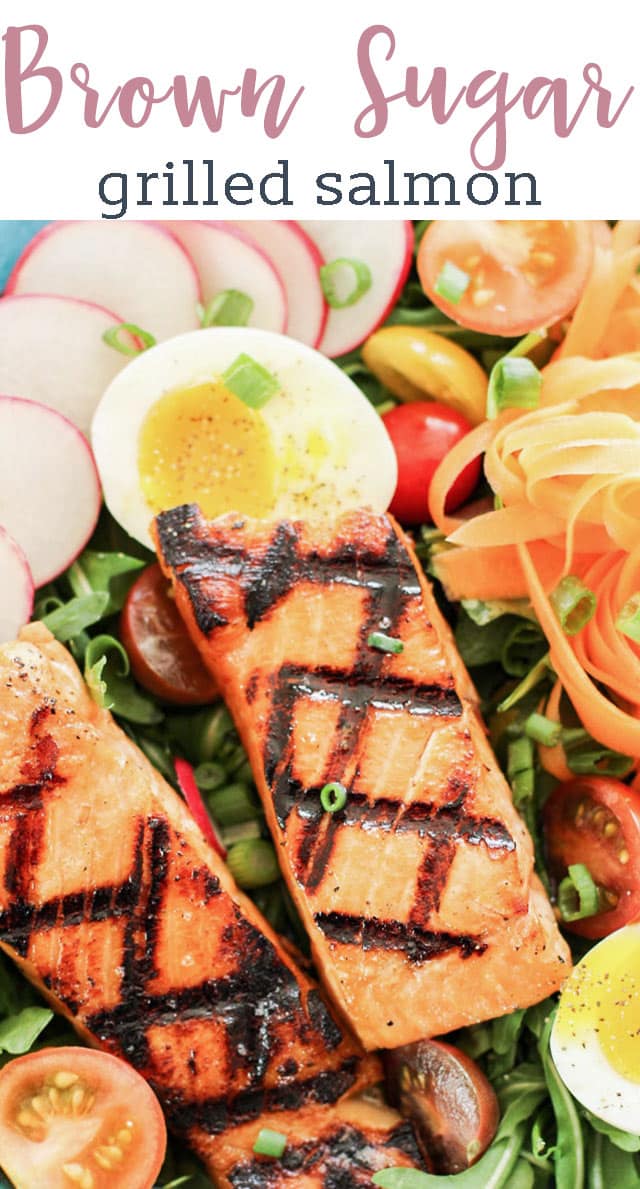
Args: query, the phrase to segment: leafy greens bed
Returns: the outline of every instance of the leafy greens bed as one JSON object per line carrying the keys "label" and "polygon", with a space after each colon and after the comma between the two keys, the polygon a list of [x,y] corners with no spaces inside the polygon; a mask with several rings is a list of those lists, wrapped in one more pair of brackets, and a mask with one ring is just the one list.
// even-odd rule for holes
{"label": "leafy greens bed", "polygon": [[[174,759],[181,756],[195,766],[196,779],[226,845],[236,850],[234,872],[275,928],[305,947],[304,936],[277,870],[247,760],[227,711],[219,704],[204,710],[168,709],[133,680],[119,630],[119,615],[130,587],[152,555],[126,536],[105,510],[91,544],[61,578],[40,591],[34,613],[71,649],[97,701],[111,709],[123,727],[167,780],[177,788]],[[558,1076],[548,1049],[555,1004],[549,999],[535,1007],[458,1032],[452,1041],[480,1063],[496,1090],[502,1113],[498,1134],[480,1162],[461,1174],[437,1177],[409,1170],[389,1170],[376,1180],[388,1189],[417,1189],[452,1183],[463,1189],[542,1189],[556,1185],[558,1189],[629,1189],[640,1184],[640,1137],[616,1130],[588,1114],[573,1099]],[[512,785],[515,801],[535,839],[538,872],[549,888],[540,834],[540,809],[554,781],[539,765],[534,746],[549,721],[537,713],[553,688],[555,679],[545,638],[527,601],[466,600],[450,605],[435,582],[445,613],[453,625],[458,647],[477,685],[496,754]],[[6,959],[0,956],[0,1063],[35,1047],[74,1043],[71,1028],[52,1013]],[[413,270],[387,325],[426,327],[469,349],[488,370],[516,341],[460,327],[427,300]],[[624,755],[597,744],[577,722],[565,729],[565,757],[571,773],[605,773],[625,777],[632,766]],[[396,402],[367,366],[359,349],[337,361],[382,413]],[[173,1147],[159,1183],[166,1189],[182,1184],[203,1188],[212,1184],[187,1153]],[[419,557],[431,578],[437,578],[437,559],[444,547],[442,534],[428,525],[415,532]],[[249,861],[258,841],[262,847],[260,863]],[[587,944],[574,938],[577,957]],[[416,245],[426,225],[416,224]]]}

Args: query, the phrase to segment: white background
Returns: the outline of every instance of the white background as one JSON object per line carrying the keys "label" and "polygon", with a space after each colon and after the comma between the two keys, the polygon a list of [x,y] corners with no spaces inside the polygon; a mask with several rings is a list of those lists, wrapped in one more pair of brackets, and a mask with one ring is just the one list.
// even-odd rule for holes
{"label": "white background", "polygon": [[[103,209],[98,194],[98,178],[113,169],[131,174],[129,217],[213,218],[324,217],[329,218],[458,217],[632,217],[638,214],[640,163],[640,73],[634,0],[579,4],[564,0],[458,2],[325,0],[317,5],[269,0],[181,0],[166,11],[144,0],[98,4],[80,0],[4,0],[0,17],[1,33],[10,25],[44,24],[51,36],[44,61],[58,67],[66,81],[58,110],[42,131],[20,137],[9,132],[3,91],[0,95],[0,218],[99,217]],[[512,91],[537,75],[568,77],[571,109],[577,105],[585,90],[581,72],[586,62],[598,61],[617,105],[630,85],[638,87],[614,129],[597,128],[593,97],[571,138],[559,141],[553,134],[550,109],[534,123],[525,120],[519,108],[508,114],[508,162],[496,174],[501,186],[504,172],[526,170],[537,176],[541,208],[475,207],[464,198],[467,178],[477,171],[469,156],[469,142],[489,114],[489,106],[473,111],[461,107],[448,125],[437,127],[428,109],[392,104],[387,133],[373,140],[358,140],[353,131],[354,118],[369,101],[356,66],[356,46],[363,28],[378,23],[391,25],[398,41],[395,56],[382,75],[387,89],[401,89],[406,66],[418,66],[426,90],[434,66],[447,66],[452,94],[481,70],[509,71]],[[234,87],[250,65],[263,77],[279,71],[287,76],[290,97],[301,84],[306,90],[284,135],[270,142],[259,119],[244,119],[231,99],[222,131],[213,135],[199,119],[191,130],[181,128],[171,100],[156,109],[144,129],[127,129],[114,111],[99,130],[86,129],[82,121],[83,94],[69,80],[69,69],[75,61],[85,62],[104,103],[117,86],[136,74],[152,77],[159,91],[169,86],[175,73],[210,76],[216,86]],[[165,162],[193,158],[196,163],[211,157],[218,180],[239,169],[259,178],[284,157],[290,161],[292,207],[232,206],[221,199],[219,207],[134,208],[134,175],[141,170],[162,171]],[[315,176],[320,172],[366,170],[385,179],[384,158],[395,158],[399,176],[404,170],[454,173],[458,182],[460,207],[316,206]],[[24,96],[35,99],[36,83]]]}

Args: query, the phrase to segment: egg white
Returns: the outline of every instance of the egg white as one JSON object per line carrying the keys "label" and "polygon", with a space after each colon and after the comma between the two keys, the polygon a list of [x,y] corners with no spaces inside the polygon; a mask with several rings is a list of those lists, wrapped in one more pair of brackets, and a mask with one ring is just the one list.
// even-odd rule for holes
{"label": "egg white", "polygon": [[[573,1036],[569,1037],[559,1028],[557,1018],[552,1031],[550,1041],[551,1054],[561,1079],[577,1100],[594,1115],[615,1127],[633,1134],[640,1134],[640,1082],[632,1081],[613,1069],[601,1047],[597,1035],[587,1021],[581,1021],[579,1011],[572,1015]],[[588,963],[590,952],[599,951],[622,932],[628,934],[630,945],[637,946],[640,962],[640,924],[628,926],[600,942],[581,960]]]}
{"label": "egg white", "polygon": [[[309,519],[363,506],[382,513],[389,506],[397,481],[397,464],[392,444],[378,414],[360,390],[337,365],[313,349],[283,335],[257,329],[215,327],[188,333],[166,341],[137,356],[107,387],[92,421],[92,443],[106,502],[113,516],[133,538],[152,548],[149,526],[154,514],[142,494],[138,466],[138,438],[148,410],[166,393],[218,379],[240,353],[248,355],[277,377],[282,387],[261,409],[279,465],[278,495],[271,517]],[[319,437],[326,441],[326,452],[309,450],[309,442]]]}

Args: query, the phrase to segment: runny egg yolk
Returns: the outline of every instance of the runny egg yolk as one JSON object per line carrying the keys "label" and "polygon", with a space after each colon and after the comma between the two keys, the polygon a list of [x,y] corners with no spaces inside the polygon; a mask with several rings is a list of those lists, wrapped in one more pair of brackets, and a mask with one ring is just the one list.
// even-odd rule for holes
{"label": "runny egg yolk", "polygon": [[260,412],[249,407],[220,383],[209,382],[168,392],[153,404],[142,423],[138,441],[138,468],[142,492],[153,514],[189,502],[198,503],[205,517],[210,518],[234,510],[251,516],[265,516],[274,508],[276,493],[276,458],[267,426]]}
{"label": "runny egg yolk", "polygon": [[590,1033],[595,1033],[604,1056],[614,1071],[633,1082],[640,1083],[640,932],[636,929],[622,929],[594,948],[577,965],[562,992],[556,1025],[558,1040],[563,1043],[572,1042],[582,1043]]}

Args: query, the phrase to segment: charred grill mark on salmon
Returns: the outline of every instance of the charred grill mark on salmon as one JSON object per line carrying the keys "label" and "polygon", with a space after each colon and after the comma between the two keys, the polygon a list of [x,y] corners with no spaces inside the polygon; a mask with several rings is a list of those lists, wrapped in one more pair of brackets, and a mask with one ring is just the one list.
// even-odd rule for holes
{"label": "charred grill mark on salmon", "polygon": [[[244,1162],[235,1168],[229,1177],[234,1189],[272,1189],[280,1183],[279,1179],[283,1173],[293,1185],[297,1176],[307,1175],[315,1170],[321,1170],[321,1185],[326,1189],[349,1189],[371,1184],[371,1174],[381,1167],[379,1154],[372,1150],[366,1133],[354,1125],[339,1125],[313,1142],[288,1145],[277,1165],[256,1159]],[[393,1129],[384,1147],[403,1152],[416,1164],[420,1164],[420,1156],[410,1125],[404,1124]]]}
{"label": "charred grill mark on salmon", "polygon": [[[20,774],[24,782],[16,785],[0,796],[0,804],[10,804],[16,807],[16,822],[9,841],[4,876],[4,887],[12,896],[16,924],[28,922],[30,912],[28,896],[31,873],[38,865],[43,845],[45,822],[45,793],[63,781],[57,773],[58,748],[52,736],[43,730],[49,715],[55,714],[55,698],[45,698],[32,712],[29,726],[30,748],[21,765]],[[27,936],[22,939],[21,957],[26,953]]]}
{"label": "charred grill mark on salmon", "polygon": [[[289,888],[310,935],[315,959],[332,993],[368,1048],[409,1042],[534,1002],[562,984],[567,954],[549,907],[533,876],[533,848],[490,750],[471,684],[409,542],[390,518],[359,509],[329,524],[268,524],[229,516],[207,524],[194,506],[158,516],[155,532],[161,564],[173,583],[177,605],[226,699],[248,749],[268,821],[279,847]],[[348,795],[344,810],[324,813],[319,800],[323,783],[344,783]],[[372,631],[401,639],[403,649],[392,654],[368,645]],[[469,995],[469,961],[473,955],[473,995]],[[397,994],[406,974],[407,997]]]}
{"label": "charred grill mark on salmon", "polygon": [[412,964],[423,963],[455,950],[464,958],[484,953],[487,947],[480,939],[469,936],[430,931],[412,923],[406,924],[396,920],[381,920],[340,913],[315,913],[314,921],[328,939],[344,945],[357,945],[364,951],[376,949],[393,950],[403,952]]}
{"label": "charred grill mark on salmon", "polygon": [[194,1125],[208,1136],[219,1136],[231,1128],[259,1119],[262,1114],[284,1111],[297,1111],[311,1104],[328,1107],[349,1092],[357,1077],[356,1058],[349,1058],[337,1069],[315,1074],[311,1077],[265,1089],[251,1087],[232,1098],[199,1099],[180,1094],[164,1105],[176,1134],[186,1134]]}
{"label": "charred grill mark on salmon", "polygon": [[[387,556],[349,543],[328,554],[311,551],[301,556],[298,547],[298,535],[293,525],[284,522],[276,526],[272,540],[257,566],[252,564],[242,543],[229,542],[216,548],[214,555],[206,536],[208,527],[196,505],[184,505],[158,516],[156,521],[160,553],[188,592],[199,628],[208,636],[217,626],[226,626],[226,617],[215,611],[206,595],[206,578],[222,573],[239,581],[242,585],[247,622],[251,629],[275,608],[299,582],[304,581],[319,585],[344,584],[369,590],[379,602],[386,596],[419,597],[420,589],[410,562],[400,551],[397,539],[393,533],[389,535]],[[392,586],[388,580],[390,566],[394,568]]]}

